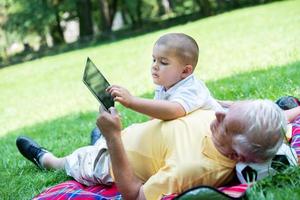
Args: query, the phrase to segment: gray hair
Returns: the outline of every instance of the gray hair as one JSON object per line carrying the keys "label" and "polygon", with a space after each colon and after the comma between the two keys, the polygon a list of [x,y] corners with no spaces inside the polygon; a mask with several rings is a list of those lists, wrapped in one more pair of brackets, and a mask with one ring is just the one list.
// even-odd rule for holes
{"label": "gray hair", "polygon": [[236,151],[244,156],[247,162],[262,162],[266,161],[270,159],[275,155],[282,143],[287,127],[287,121],[285,116],[282,110],[275,104],[269,100],[254,100],[248,102],[247,106],[243,106],[243,111],[241,114],[241,119],[246,119],[244,131],[240,134],[236,134],[233,139],[233,147]]}

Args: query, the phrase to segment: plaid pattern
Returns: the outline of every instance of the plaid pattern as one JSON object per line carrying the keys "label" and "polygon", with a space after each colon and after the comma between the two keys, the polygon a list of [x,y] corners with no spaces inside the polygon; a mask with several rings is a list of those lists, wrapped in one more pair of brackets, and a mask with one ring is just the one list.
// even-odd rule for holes
{"label": "plaid pattern", "polygon": [[238,185],[229,187],[224,187],[218,188],[219,190],[220,191],[234,198],[238,198],[242,196],[251,185],[249,184],[242,184]]}
{"label": "plaid pattern", "polygon": [[292,123],[292,137],[290,143],[291,147],[295,150],[298,157],[298,163],[300,163],[300,116],[298,116]]}
{"label": "plaid pattern", "polygon": [[72,181],[67,181],[54,186],[47,189],[40,194],[33,198],[33,200],[56,200],[54,199],[67,200],[71,199],[74,200],[118,200],[122,199],[115,185],[109,186],[100,185],[94,186],[85,186],[81,184],[76,181],[70,180]]}
{"label": "plaid pattern", "polygon": [[[94,186],[85,186],[77,182],[72,180],[73,181],[68,181],[49,188],[44,191],[40,194],[33,198],[33,200],[52,200],[56,199],[65,200],[71,200],[69,199],[76,200],[118,200],[122,199],[115,185],[109,186],[100,185]],[[222,187],[218,190],[232,197],[239,197],[243,195],[249,186],[250,185],[244,184],[240,184],[240,185],[228,187]],[[162,200],[172,200],[179,195],[175,194],[170,194],[172,195],[167,195],[162,198]]]}

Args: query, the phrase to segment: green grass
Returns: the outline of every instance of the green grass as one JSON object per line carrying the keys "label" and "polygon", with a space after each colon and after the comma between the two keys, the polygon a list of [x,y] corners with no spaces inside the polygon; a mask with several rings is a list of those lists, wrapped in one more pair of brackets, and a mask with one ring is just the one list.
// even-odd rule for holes
{"label": "green grass", "polygon": [[[89,141],[89,132],[94,127],[98,103],[81,81],[85,60],[88,55],[112,83],[125,86],[135,95],[149,97],[153,95],[153,86],[149,72],[151,60],[152,46],[155,41],[160,35],[170,32],[183,32],[192,36],[198,41],[200,48],[199,62],[195,73],[197,77],[204,80],[216,98],[228,99],[267,98],[274,100],[279,96],[288,95],[300,96],[300,1],[284,1],[261,6],[242,9],[164,30],[136,37],[70,52],[4,68],[0,70],[0,148],[1,155],[0,170],[0,199],[29,199],[47,187],[69,179],[62,171],[42,172],[35,168],[18,153],[15,144],[15,138],[22,133],[34,138],[40,143],[56,154],[61,156],[72,152],[75,148],[86,145]],[[299,199],[299,183],[292,178],[282,190],[277,190],[274,183],[278,181],[275,177],[253,188],[249,193],[252,199],[279,199],[285,188],[289,187],[288,197],[292,197],[293,190],[298,196],[294,199]],[[146,117],[125,109],[119,105],[124,127],[132,123],[144,121]],[[294,168],[293,173],[300,175],[299,168]],[[290,175],[281,175],[286,178]]]}
{"label": "green grass", "polygon": [[261,200],[270,199],[279,199],[298,200],[300,196],[300,182],[299,178],[300,176],[300,172],[299,168],[287,168],[283,173],[279,173],[273,176],[267,177],[267,178],[260,181],[259,184],[255,184],[251,190],[247,192],[248,198],[249,199],[257,200],[257,199]]}

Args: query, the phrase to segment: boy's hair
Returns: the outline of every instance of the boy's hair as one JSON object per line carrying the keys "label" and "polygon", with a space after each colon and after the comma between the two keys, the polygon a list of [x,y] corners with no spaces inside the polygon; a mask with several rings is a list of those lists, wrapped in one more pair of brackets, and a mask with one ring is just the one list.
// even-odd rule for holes
{"label": "boy's hair", "polygon": [[165,45],[175,51],[176,55],[180,60],[183,64],[188,65],[186,64],[192,65],[192,66],[194,70],[196,66],[198,61],[199,48],[195,40],[191,37],[185,34],[181,33],[170,33],[160,37],[156,42],[155,44],[160,45]]}

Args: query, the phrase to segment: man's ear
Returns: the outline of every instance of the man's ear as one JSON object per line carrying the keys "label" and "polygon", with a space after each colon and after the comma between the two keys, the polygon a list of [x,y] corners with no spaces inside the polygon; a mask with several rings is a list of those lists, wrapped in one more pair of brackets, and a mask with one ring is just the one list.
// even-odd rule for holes
{"label": "man's ear", "polygon": [[244,156],[242,155],[240,155],[235,152],[231,153],[228,155],[229,158],[238,162],[245,162],[246,160]]}
{"label": "man's ear", "polygon": [[235,160],[237,160],[239,162],[246,162],[246,160],[244,156],[240,155],[235,155],[237,156]]}
{"label": "man's ear", "polygon": [[221,112],[217,111],[215,114],[216,118],[219,124],[220,123],[224,120],[224,119],[226,115],[226,113],[225,112]]}
{"label": "man's ear", "polygon": [[191,65],[185,65],[182,72],[182,78],[186,78],[187,77],[193,73],[193,66]]}

